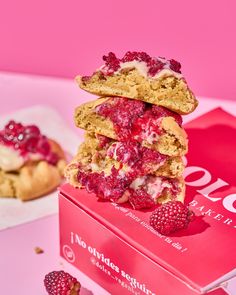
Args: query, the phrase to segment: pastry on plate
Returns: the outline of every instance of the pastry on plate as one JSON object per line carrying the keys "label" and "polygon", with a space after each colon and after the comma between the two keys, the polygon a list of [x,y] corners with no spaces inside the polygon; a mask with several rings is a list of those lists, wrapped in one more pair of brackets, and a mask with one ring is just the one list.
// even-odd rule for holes
{"label": "pastry on plate", "polygon": [[172,59],[168,60],[162,57],[152,57],[144,52],[128,52],[120,59],[116,57],[114,53],[110,52],[108,55],[103,57],[105,64],[90,76],[77,76],[76,79],[80,87],[81,88],[91,93],[101,96],[120,96],[143,101],[153,104],[162,106],[181,114],[187,114],[193,112],[199,103],[192,92],[189,88],[181,72],[181,67],[180,63]]}
{"label": "pastry on plate", "polygon": [[66,164],[64,152],[58,143],[53,140],[48,138],[42,134],[37,126],[33,125],[23,125],[12,120],[7,124],[3,130],[0,130],[0,197],[18,198],[24,201],[31,200],[46,194],[52,191],[61,183],[63,176],[63,171]]}
{"label": "pastry on plate", "polygon": [[172,156],[181,156],[187,153],[188,145],[187,135],[183,128],[181,127],[182,119],[180,115],[169,110],[163,107],[149,104],[142,101],[119,97],[108,97],[104,98],[100,98],[94,101],[83,104],[78,107],[75,112],[75,122],[77,126],[88,131],[94,132],[119,141],[135,141],[140,143],[144,146],[155,150],[164,155]]}

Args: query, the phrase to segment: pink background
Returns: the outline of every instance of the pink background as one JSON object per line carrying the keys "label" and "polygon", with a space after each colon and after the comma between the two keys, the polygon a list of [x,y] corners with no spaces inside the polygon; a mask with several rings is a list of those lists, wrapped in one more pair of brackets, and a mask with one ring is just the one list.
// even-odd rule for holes
{"label": "pink background", "polygon": [[[2,0],[0,7],[0,71],[11,71],[72,78],[77,74],[88,74],[101,64],[101,56],[110,51],[118,52],[118,56],[128,50],[144,50],[153,55],[158,55],[179,60],[183,66],[183,72],[192,88],[196,94],[224,99],[236,99],[236,85],[235,81],[236,67],[236,19],[235,15],[236,5],[236,0],[200,0],[196,1],[182,0],[175,1],[155,0],[117,0],[87,0],[83,1],[75,0],[43,0],[39,1],[25,0]],[[15,285],[21,290],[20,294],[44,294],[42,279],[45,273],[55,268],[64,268],[73,274],[73,271],[67,263],[63,267],[58,257],[58,249],[57,216],[47,218],[2,232],[0,236],[0,252],[4,254],[1,261],[4,272],[1,273],[0,284],[3,291],[13,294]],[[43,103],[58,109],[68,122],[73,126],[72,114],[75,106],[91,97],[78,89],[72,81],[61,80],[49,81],[39,80],[29,77],[10,77],[3,75],[0,79],[0,101],[4,101],[0,109],[1,115],[20,108],[35,104]],[[98,295],[103,294],[90,282],[80,274],[78,278],[84,286]],[[45,256],[35,256],[32,250],[37,244],[45,249]],[[221,101],[214,104],[228,106],[228,111],[234,107],[225,102]],[[201,112],[208,110],[208,105],[203,98]],[[45,234],[45,229],[51,232],[50,239]],[[231,291],[233,295],[235,291],[235,284]],[[13,249],[12,245],[17,245],[17,249]],[[91,293],[84,289],[84,294]],[[11,284],[13,277],[16,282]],[[21,235],[26,238],[20,240]],[[75,275],[79,273],[74,270]]]}
{"label": "pink background", "polygon": [[120,1],[104,0],[97,1],[88,0],[84,1],[74,0],[63,1],[53,0],[32,1],[28,0],[10,0],[6,1],[2,0],[0,12],[0,34],[1,38],[0,53],[0,70],[23,72],[72,78],[78,73],[83,74],[88,74],[101,64],[101,56],[111,50],[121,54],[128,50],[145,50],[151,54],[175,58],[183,64],[183,71],[193,90],[198,95],[236,100],[236,85],[235,81],[236,67],[236,19],[235,15],[236,5],[235,0],[207,0],[191,1],[187,0],[171,1],[158,0],[138,1],[118,0]]}

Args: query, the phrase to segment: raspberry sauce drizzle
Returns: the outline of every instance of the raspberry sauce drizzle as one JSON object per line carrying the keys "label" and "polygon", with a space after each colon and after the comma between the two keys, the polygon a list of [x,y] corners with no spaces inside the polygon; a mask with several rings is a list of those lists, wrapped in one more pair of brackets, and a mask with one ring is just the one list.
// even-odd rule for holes
{"label": "raspberry sauce drizzle", "polygon": [[59,159],[58,155],[52,151],[48,140],[46,136],[42,135],[38,127],[34,125],[24,125],[20,123],[16,123],[15,121],[11,120],[4,128],[4,129],[0,131],[0,144],[6,146],[15,150],[19,152],[19,155],[27,159],[29,155],[35,154],[39,155],[40,159],[46,160],[49,164],[56,165]]}

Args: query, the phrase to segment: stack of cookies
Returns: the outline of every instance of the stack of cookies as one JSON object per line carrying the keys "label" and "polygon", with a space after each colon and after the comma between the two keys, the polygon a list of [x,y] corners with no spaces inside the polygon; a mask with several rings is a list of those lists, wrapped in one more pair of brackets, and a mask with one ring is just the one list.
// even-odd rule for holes
{"label": "stack of cookies", "polygon": [[91,76],[77,77],[77,82],[81,88],[100,97],[93,101],[84,104],[78,107],[75,112],[75,125],[86,130],[85,140],[80,146],[76,156],[66,169],[66,176],[70,184],[76,187],[85,188],[88,192],[95,193],[98,198],[118,203],[129,202],[134,209],[150,208],[159,203],[163,203],[172,200],[184,201],[185,193],[185,184],[182,176],[184,168],[182,157],[187,153],[188,147],[187,135],[182,127],[182,115],[190,113],[196,108],[198,103],[182,75],[180,70],[181,66],[177,61],[151,57],[143,52],[127,52],[122,59],[118,59],[113,52],[103,57],[105,64]]}

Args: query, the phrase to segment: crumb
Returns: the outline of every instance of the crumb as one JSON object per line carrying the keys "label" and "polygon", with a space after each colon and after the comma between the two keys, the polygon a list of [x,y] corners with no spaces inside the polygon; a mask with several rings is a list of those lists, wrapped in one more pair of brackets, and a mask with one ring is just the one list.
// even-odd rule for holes
{"label": "crumb", "polygon": [[35,247],[34,250],[36,254],[40,254],[44,253],[44,250],[43,249],[39,247]]}

